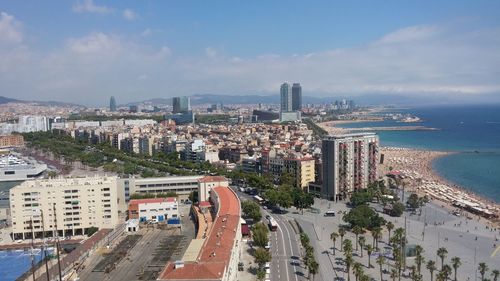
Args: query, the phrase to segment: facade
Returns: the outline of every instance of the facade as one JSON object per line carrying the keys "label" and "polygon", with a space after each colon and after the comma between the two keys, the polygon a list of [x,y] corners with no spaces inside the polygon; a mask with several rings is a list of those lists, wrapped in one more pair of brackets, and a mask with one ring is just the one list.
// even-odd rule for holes
{"label": "facade", "polygon": [[292,122],[301,121],[301,112],[299,111],[292,111],[290,112],[280,112],[280,122]]}
{"label": "facade", "polygon": [[241,213],[240,202],[234,191],[227,187],[217,186],[210,191],[210,201],[213,211],[210,215],[214,222],[210,224],[211,228],[207,230],[208,236],[202,239],[193,239],[189,247],[194,249],[192,255],[195,257],[193,261],[187,259],[185,254],[183,260],[167,263],[157,280],[178,280],[193,281],[197,280],[214,281],[234,281],[239,280],[238,275],[238,264],[241,251]]}
{"label": "facade", "polygon": [[200,179],[199,178],[198,191],[198,196],[199,202],[201,202],[208,201],[211,193],[212,189],[219,186],[228,187],[229,185],[228,179],[224,177],[220,176],[207,176]]}
{"label": "facade", "polygon": [[20,147],[24,146],[24,139],[22,135],[19,134],[16,134],[12,135],[0,136],[0,148],[16,147]]}
{"label": "facade", "polygon": [[171,218],[179,218],[178,203],[177,198],[173,197],[167,198],[161,198],[141,199],[131,200],[128,205],[128,215],[129,219],[139,219],[140,222],[144,222],[152,220],[155,220],[159,222],[164,222]]}
{"label": "facade", "polygon": [[321,194],[325,198],[332,200],[339,200],[347,198],[349,194],[356,190],[365,188],[377,179],[377,166],[379,141],[378,136],[374,133],[358,133],[356,134],[348,134],[332,136],[323,139],[322,144],[323,185]]}
{"label": "facade", "polygon": [[189,97],[183,96],[185,97],[174,97],[172,101],[173,111],[174,114],[181,113],[186,113],[191,110],[190,97]]}
{"label": "facade", "polygon": [[[45,230],[45,237],[54,237],[57,228],[59,236],[85,235],[90,227],[105,228],[114,228],[118,222],[117,193],[117,181],[115,177],[87,177],[85,178],[62,178],[58,179],[26,181],[17,186],[10,189],[10,205],[12,221],[12,234],[14,239],[24,239],[31,238],[32,227],[36,238],[42,237],[42,223]],[[31,221],[34,222],[31,228]]]}
{"label": "facade", "polygon": [[281,101],[280,112],[287,112],[292,111],[292,97],[291,88],[289,83],[286,82],[281,85],[280,90],[280,97]]}
{"label": "facade", "polygon": [[110,112],[113,112],[117,111],[117,107],[115,97],[113,96],[111,96],[110,101]]}
{"label": "facade", "polygon": [[284,171],[288,172],[295,180],[295,186],[304,189],[308,187],[311,182],[314,182],[315,178],[315,159],[308,157],[302,158],[285,158],[283,162],[284,167]]}
{"label": "facade", "polygon": [[173,176],[169,177],[147,178],[134,178],[136,177],[117,179],[118,207],[119,211],[124,212],[127,210],[127,206],[130,199],[130,195],[137,193],[141,194],[148,193],[156,194],[174,192],[178,195],[178,201],[182,203],[188,199],[190,193],[198,190],[198,180],[204,176]]}
{"label": "facade", "polygon": [[292,88],[292,111],[300,111],[302,108],[302,89],[300,83],[293,83]]}

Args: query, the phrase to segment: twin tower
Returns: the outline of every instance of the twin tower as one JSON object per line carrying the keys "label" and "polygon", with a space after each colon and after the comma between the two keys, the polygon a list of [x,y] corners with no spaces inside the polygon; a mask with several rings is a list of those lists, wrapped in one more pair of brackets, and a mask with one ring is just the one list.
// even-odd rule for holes
{"label": "twin tower", "polygon": [[285,121],[298,121],[301,119],[300,114],[302,107],[302,89],[300,83],[295,83],[291,86],[287,81],[281,85],[280,92],[281,101],[280,108],[280,121],[284,122]]}

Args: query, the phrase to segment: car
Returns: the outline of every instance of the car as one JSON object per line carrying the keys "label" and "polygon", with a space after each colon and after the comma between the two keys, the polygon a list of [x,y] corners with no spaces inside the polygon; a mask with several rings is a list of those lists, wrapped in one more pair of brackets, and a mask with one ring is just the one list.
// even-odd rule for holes
{"label": "car", "polygon": [[271,243],[268,241],[265,247],[265,249],[270,250],[271,246]]}
{"label": "car", "polygon": [[269,269],[271,264],[270,262],[266,262],[264,267],[265,269]]}
{"label": "car", "polygon": [[270,219],[270,215],[266,215],[265,217],[268,221]]}
{"label": "car", "polygon": [[244,264],[241,262],[239,262],[238,265],[238,271],[243,271],[244,269]]}

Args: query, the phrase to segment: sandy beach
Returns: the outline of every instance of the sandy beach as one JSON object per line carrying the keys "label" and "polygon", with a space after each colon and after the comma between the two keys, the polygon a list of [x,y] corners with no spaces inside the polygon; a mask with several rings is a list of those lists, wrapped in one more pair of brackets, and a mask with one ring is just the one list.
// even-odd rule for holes
{"label": "sandy beach", "polygon": [[[455,201],[459,200],[477,205],[477,207],[487,210],[497,215],[500,215],[500,208],[499,204],[477,195],[469,191],[462,187],[452,184],[438,174],[432,167],[432,161],[439,157],[442,157],[451,154],[448,152],[434,151],[410,149],[406,148],[384,147],[379,152],[384,155],[384,163],[379,165],[379,175],[386,174],[392,170],[400,172],[405,178],[404,182],[406,186],[407,191],[417,193],[421,195],[427,195],[435,201],[439,201],[451,210],[457,209],[451,205]],[[496,221],[492,221],[492,223],[499,224],[498,218]],[[468,214],[471,217],[477,217],[476,215]]]}

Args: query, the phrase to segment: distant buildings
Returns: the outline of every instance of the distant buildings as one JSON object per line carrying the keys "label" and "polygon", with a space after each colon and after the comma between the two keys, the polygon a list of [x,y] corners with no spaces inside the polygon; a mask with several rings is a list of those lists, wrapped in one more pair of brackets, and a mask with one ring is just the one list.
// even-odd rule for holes
{"label": "distant buildings", "polygon": [[322,197],[332,200],[341,200],[347,198],[349,194],[356,190],[365,188],[377,179],[377,167],[379,140],[375,133],[359,133],[355,134],[350,134],[331,136],[323,139],[322,144],[323,185],[321,192]]}
{"label": "distant buildings", "polygon": [[36,238],[42,238],[42,223],[45,231],[45,236],[55,237],[56,227],[60,237],[86,234],[90,227],[107,228],[114,228],[118,222],[116,177],[88,177],[84,178],[73,178],[26,181],[10,190],[10,204],[12,223],[12,234],[14,239],[30,239],[32,230]]}
{"label": "distant buildings", "polygon": [[19,118],[17,123],[0,123],[0,135],[8,135],[14,132],[25,133],[29,132],[48,131],[50,127],[49,120],[46,116],[39,116],[27,115],[19,117]]}
{"label": "distant buildings", "polygon": [[173,108],[173,112],[174,114],[181,113],[186,113],[191,110],[190,97],[182,96],[184,97],[174,97],[172,101]]}
{"label": "distant buildings", "polygon": [[292,122],[301,120],[301,116],[300,111],[302,100],[302,92],[301,87],[299,83],[294,83],[291,88],[289,83],[286,82],[281,85],[280,90],[280,96],[281,100],[280,105],[280,122]]}
{"label": "distant buildings", "polygon": [[111,96],[110,101],[110,112],[115,112],[117,111],[117,107],[115,97],[113,96]]}

